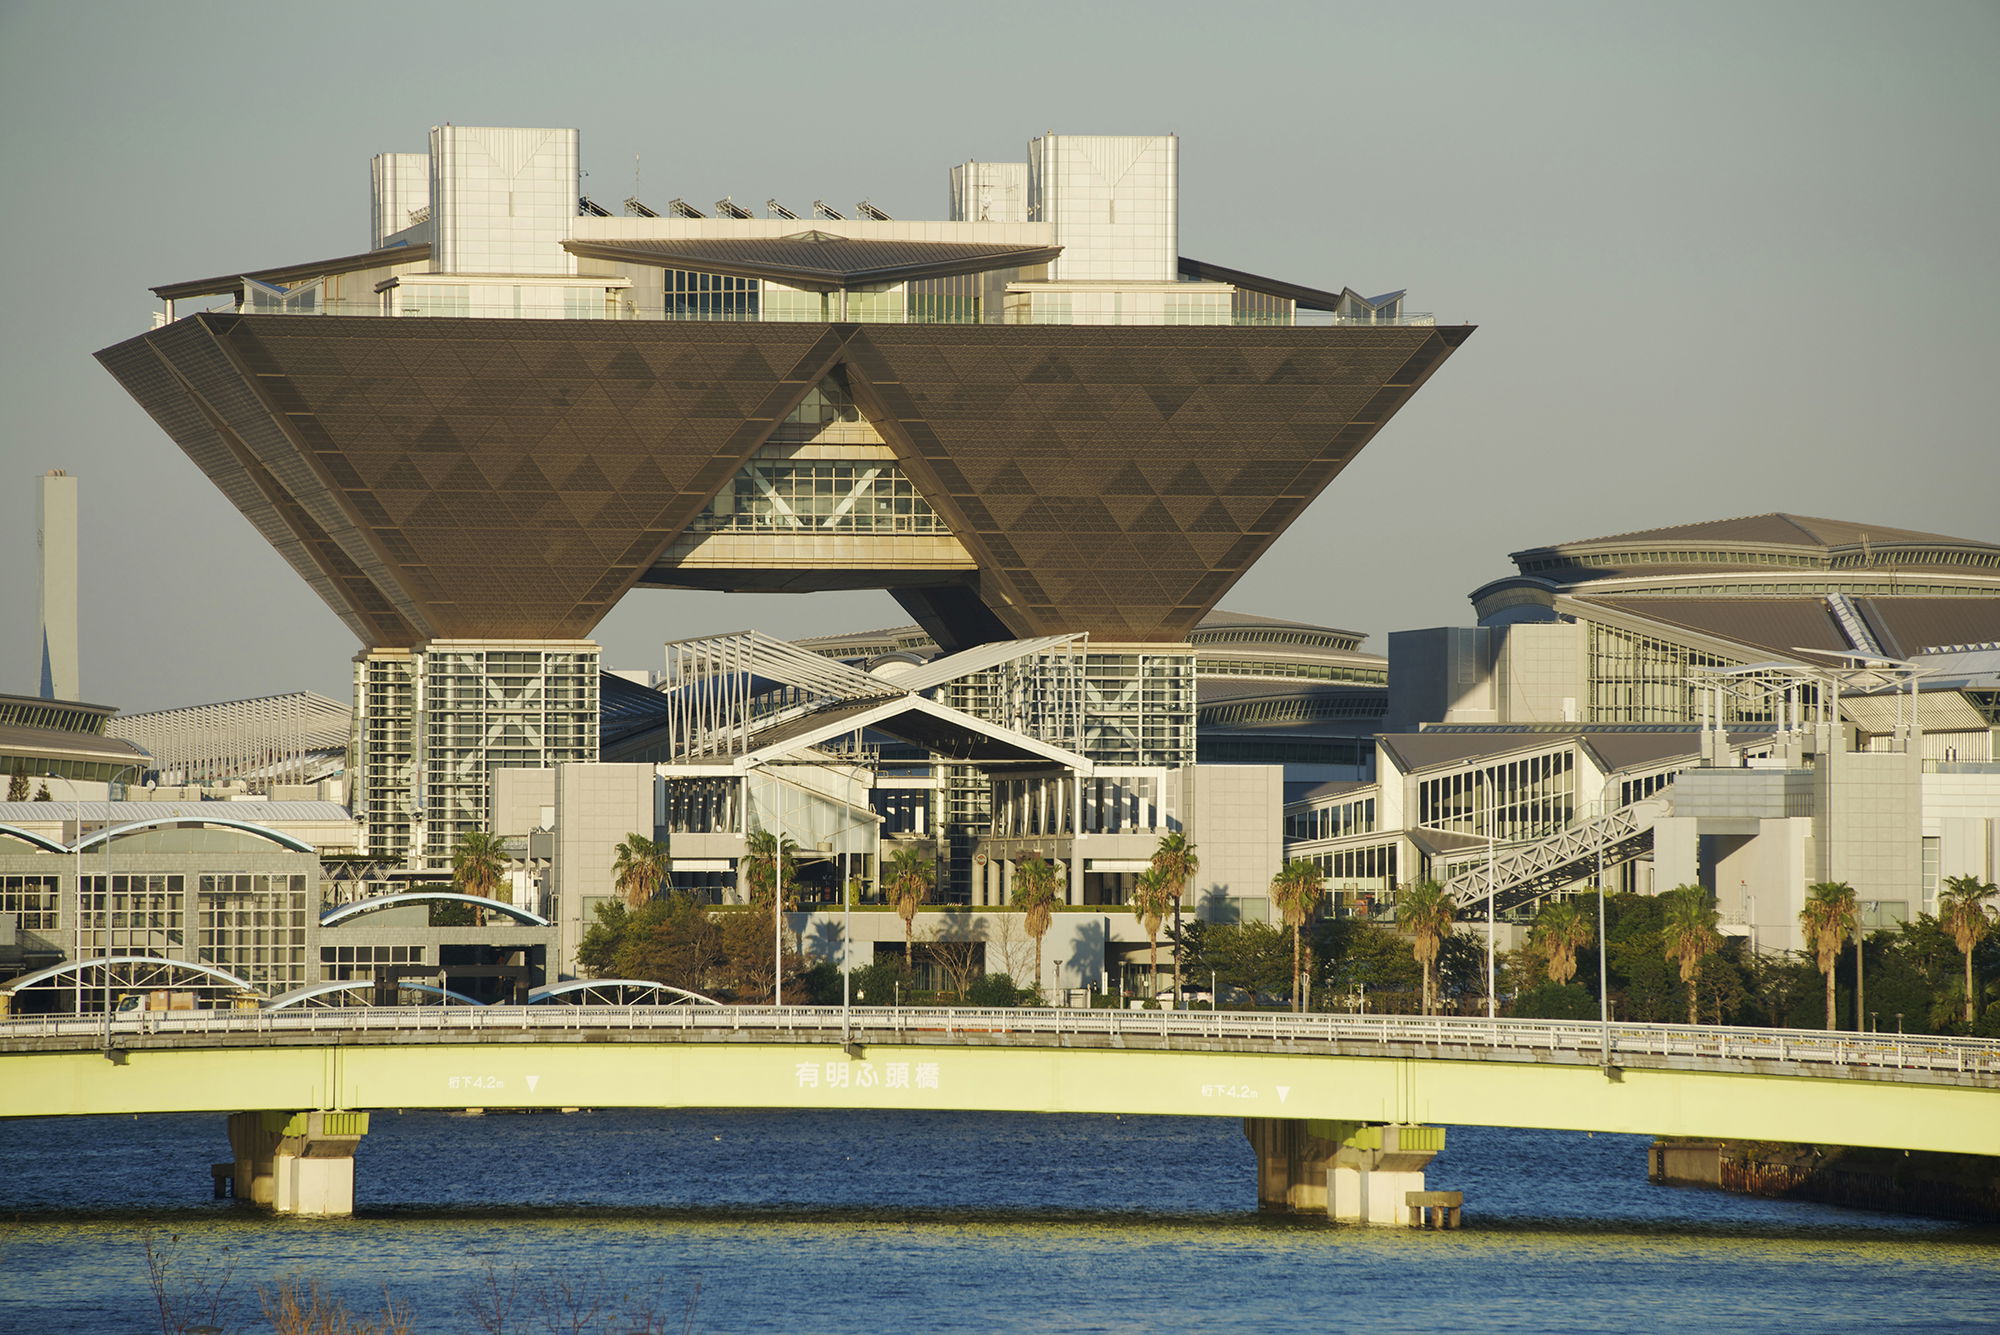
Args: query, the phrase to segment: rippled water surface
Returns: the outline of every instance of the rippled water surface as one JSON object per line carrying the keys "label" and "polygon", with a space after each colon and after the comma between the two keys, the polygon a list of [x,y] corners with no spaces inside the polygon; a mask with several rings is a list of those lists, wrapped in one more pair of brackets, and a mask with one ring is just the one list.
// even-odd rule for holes
{"label": "rippled water surface", "polygon": [[277,1219],[208,1200],[208,1163],[228,1155],[220,1116],[0,1122],[0,1331],[117,1335],[160,1329],[143,1253],[150,1234],[183,1294],[220,1281],[242,1329],[259,1329],[257,1289],[290,1276],[315,1278],[358,1307],[373,1308],[384,1288],[414,1306],[421,1331],[481,1331],[479,1292],[516,1290],[515,1317],[570,1292],[650,1307],[664,1330],[933,1332],[1402,1331],[1962,1331],[2000,1328],[2000,1231],[1873,1213],[1647,1185],[1642,1138],[1453,1128],[1430,1185],[1467,1193],[1467,1228],[1447,1235],[1260,1218],[1254,1211],[1252,1156],[1233,1120],[895,1113],[837,1115],[625,1111],[560,1115],[377,1114],[358,1160],[357,1217],[336,1222]]}

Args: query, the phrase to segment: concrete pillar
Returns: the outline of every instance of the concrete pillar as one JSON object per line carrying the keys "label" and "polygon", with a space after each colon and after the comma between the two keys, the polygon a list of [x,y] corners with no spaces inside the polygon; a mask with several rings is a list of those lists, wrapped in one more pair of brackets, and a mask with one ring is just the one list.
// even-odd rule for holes
{"label": "concrete pillar", "polygon": [[1425,1168],[1444,1145],[1444,1128],[1296,1119],[1245,1118],[1244,1131],[1258,1157],[1258,1203],[1261,1211],[1326,1214],[1337,1221],[1390,1226],[1411,1226],[1410,1193],[1426,1193]]}
{"label": "concrete pillar", "polygon": [[354,1153],[369,1125],[367,1112],[305,1112],[262,1111],[232,1114],[227,1121],[233,1157],[236,1198],[283,1213],[322,1216],[343,1216],[353,1214]]}

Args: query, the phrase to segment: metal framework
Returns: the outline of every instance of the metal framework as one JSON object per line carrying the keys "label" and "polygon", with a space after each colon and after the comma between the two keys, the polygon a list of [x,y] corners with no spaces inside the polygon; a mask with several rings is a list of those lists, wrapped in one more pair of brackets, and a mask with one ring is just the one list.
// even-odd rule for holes
{"label": "metal framework", "polygon": [[[1530,902],[1574,882],[1601,856],[1606,867],[1623,864],[1652,846],[1654,823],[1669,812],[1669,803],[1660,799],[1650,799],[1620,807],[1598,817],[1573,823],[1536,841],[1495,852],[1491,872],[1496,911],[1504,912]],[[1483,911],[1489,873],[1483,854],[1448,873],[1444,887],[1455,896],[1467,917]]]}
{"label": "metal framework", "polygon": [[115,716],[106,723],[106,734],[139,744],[153,756],[153,772],[161,783],[205,784],[242,779],[254,792],[268,792],[272,785],[306,783],[342,769],[353,715],[347,706],[308,690],[285,694]]}
{"label": "metal framework", "polygon": [[[313,1010],[318,1009],[378,1008],[374,998],[379,990],[374,979],[354,979],[314,984],[287,992],[271,999],[262,1008],[267,1011],[285,1009]],[[485,1004],[474,998],[437,985],[398,980],[398,1006],[406,1004],[400,1000],[402,993],[413,993],[437,998],[434,1002],[418,1002],[422,1004],[479,1006]]]}
{"label": "metal framework", "polygon": [[70,960],[11,980],[0,992],[14,1012],[39,1009],[32,1004],[39,997],[69,998],[69,1005],[53,1009],[72,1014],[104,1014],[126,993],[162,990],[198,993],[211,1007],[247,996],[262,996],[251,982],[222,968],[204,963],[140,955],[114,955]]}
{"label": "metal framework", "polygon": [[754,732],[831,707],[905,695],[900,685],[756,631],[747,631],[667,643],[660,689],[667,699],[667,734],[672,755],[678,759],[736,756],[750,751]]}
{"label": "metal framework", "polygon": [[576,979],[549,985],[530,991],[528,1005],[549,1004],[596,1007],[663,1006],[720,1006],[720,1002],[704,994],[649,980],[615,979]]}
{"label": "metal framework", "polygon": [[449,891],[410,891],[355,901],[340,905],[323,913],[319,921],[322,927],[334,925],[368,913],[414,903],[448,902],[465,904],[510,916],[524,925],[544,927],[552,925],[548,919],[527,909],[501,900]]}

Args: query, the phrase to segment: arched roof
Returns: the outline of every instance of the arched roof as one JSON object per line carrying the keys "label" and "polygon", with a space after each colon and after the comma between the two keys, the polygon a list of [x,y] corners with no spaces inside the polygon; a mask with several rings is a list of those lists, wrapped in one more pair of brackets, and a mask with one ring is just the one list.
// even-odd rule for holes
{"label": "arched roof", "polygon": [[574,993],[596,989],[625,988],[669,994],[693,1004],[721,1005],[717,1000],[700,993],[650,980],[616,979],[572,979],[533,989],[528,995],[528,1004],[539,1004],[557,1000]]}
{"label": "arched roof", "polygon": [[229,828],[261,837],[293,851],[315,853],[314,846],[294,836],[247,821],[211,816],[166,815],[133,821],[100,830],[79,840],[70,851],[80,851],[130,833],[153,828],[208,826]]}
{"label": "arched roof", "polygon": [[107,957],[91,957],[71,960],[12,979],[0,991],[10,993],[56,977],[84,972],[90,968],[132,964],[139,964],[183,970],[204,975],[243,991],[254,992],[258,989],[249,981],[218,967],[202,963],[153,956],[120,955]]}
{"label": "arched roof", "polygon": [[0,823],[0,836],[12,836],[45,851],[65,853],[72,851],[68,847],[60,842],[21,828]]}
{"label": "arched roof", "polygon": [[[292,1007],[317,998],[347,991],[373,991],[376,985],[373,980],[355,979],[312,984],[289,991],[271,999],[262,1009],[271,1010]],[[399,991],[405,990],[433,993],[446,1000],[472,1005],[484,1005],[476,999],[436,985],[406,980],[396,984]]]}
{"label": "arched roof", "polygon": [[545,927],[551,925],[549,920],[527,909],[491,898],[447,891],[408,891],[340,905],[322,914],[320,926],[331,926],[366,913],[418,902],[458,902],[504,913],[524,925]]}

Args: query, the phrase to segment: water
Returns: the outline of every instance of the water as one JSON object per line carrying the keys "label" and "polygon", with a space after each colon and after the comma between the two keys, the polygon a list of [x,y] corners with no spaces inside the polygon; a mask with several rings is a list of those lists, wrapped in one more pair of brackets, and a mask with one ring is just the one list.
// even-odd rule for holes
{"label": "water", "polygon": [[[357,1218],[335,1221],[279,1219],[208,1201],[207,1164],[227,1156],[219,1115],[0,1122],[0,1331],[115,1335],[161,1329],[143,1255],[146,1237],[171,1258],[171,1284],[185,1297],[224,1277],[242,1329],[262,1330],[255,1291],[289,1276],[316,1278],[356,1307],[374,1311],[384,1288],[411,1304],[423,1332],[482,1331],[480,1291],[519,1285],[515,1316],[569,1288],[592,1299],[630,1295],[665,1332],[1042,1332],[1405,1331],[1956,1331],[2000,1328],[2000,1229],[1647,1185],[1643,1138],[1453,1128],[1430,1185],[1467,1193],[1467,1228],[1443,1235],[1258,1217],[1248,1147],[1233,1120],[900,1113],[809,1114],[613,1111],[572,1115],[377,1114],[358,1161]],[[600,1329],[646,1329],[631,1315]]]}

